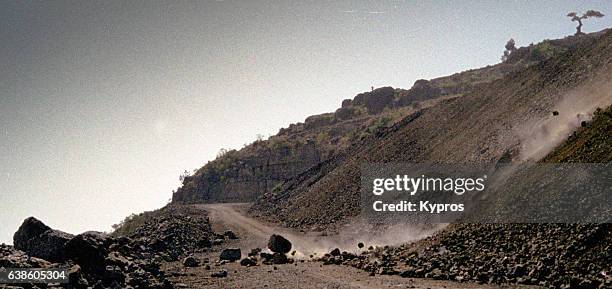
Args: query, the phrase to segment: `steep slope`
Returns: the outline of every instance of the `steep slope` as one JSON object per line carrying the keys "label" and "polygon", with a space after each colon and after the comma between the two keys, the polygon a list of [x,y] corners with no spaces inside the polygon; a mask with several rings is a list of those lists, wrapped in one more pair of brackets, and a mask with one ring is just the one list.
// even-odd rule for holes
{"label": "steep slope", "polygon": [[[585,38],[553,57],[511,73],[502,78],[489,83],[478,84],[472,92],[459,98],[451,99],[407,117],[393,126],[370,137],[361,143],[349,148],[343,153],[284,184],[281,189],[265,194],[250,211],[256,215],[267,216],[293,227],[305,227],[327,225],[358,215],[360,209],[359,202],[360,165],[366,162],[440,162],[453,163],[476,162],[496,162],[502,158],[507,159],[518,158],[522,153],[522,141],[533,136],[525,134],[525,129],[545,118],[550,118],[555,107],[563,101],[583,101],[590,96],[589,87],[610,83],[612,60],[612,33],[607,31],[590,38]],[[612,101],[610,91],[604,91],[605,96],[597,96],[598,101]]]}
{"label": "steep slope", "polygon": [[[467,281],[471,280],[486,283],[514,283],[544,286],[550,288],[611,288],[612,279],[605,277],[610,268],[610,255],[612,255],[612,224],[453,224],[431,237],[396,247],[386,247],[351,258],[323,258],[326,263],[350,265],[371,272],[387,274],[399,274],[404,277],[426,277],[445,280]],[[564,142],[541,161],[548,163],[559,163],[582,162],[587,163],[610,162],[612,153],[612,106],[595,111],[593,121],[587,122]],[[373,263],[382,258],[382,262]]]}
{"label": "steep slope", "polygon": [[280,184],[293,179],[302,173],[322,162],[333,159],[346,149],[358,144],[368,137],[385,128],[390,127],[406,116],[420,109],[430,107],[444,100],[469,95],[478,90],[484,85],[573,49],[580,44],[600,37],[604,32],[600,32],[580,37],[569,37],[557,40],[547,40],[541,43],[520,48],[513,52],[504,63],[454,74],[430,80],[418,80],[410,90],[385,87],[359,94],[352,99],[345,99],[339,109],[332,113],[310,116],[302,123],[293,124],[266,140],[260,139],[239,150],[222,151],[217,158],[194,172],[183,175],[182,185],[173,195],[173,202],[186,203],[252,201],[265,193],[269,193],[280,188]]}

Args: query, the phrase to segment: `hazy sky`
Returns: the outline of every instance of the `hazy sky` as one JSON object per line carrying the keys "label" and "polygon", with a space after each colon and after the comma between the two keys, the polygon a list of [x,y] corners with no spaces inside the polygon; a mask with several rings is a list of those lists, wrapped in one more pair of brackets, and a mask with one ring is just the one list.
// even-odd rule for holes
{"label": "hazy sky", "polygon": [[[512,37],[521,45],[575,33],[575,25],[564,15],[571,10],[597,9],[606,14],[612,13],[612,1],[399,1],[175,1],[5,1],[0,1],[0,242],[12,243],[12,235],[24,218],[33,215],[55,228],[75,233],[87,230],[106,230],[129,214],[163,206],[179,184],[178,177],[181,172],[199,167],[216,155],[220,148],[239,148],[259,134],[269,135],[309,115],[336,110],[342,100],[375,86],[410,87],[416,79],[435,77],[499,62],[505,42]],[[589,32],[612,26],[612,16],[585,21],[584,31]]]}

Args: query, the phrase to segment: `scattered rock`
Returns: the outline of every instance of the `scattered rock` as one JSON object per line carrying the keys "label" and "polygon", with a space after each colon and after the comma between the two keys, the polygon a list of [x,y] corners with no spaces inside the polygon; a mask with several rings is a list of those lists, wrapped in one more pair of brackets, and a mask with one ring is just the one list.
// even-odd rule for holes
{"label": "scattered rock", "polygon": [[201,264],[200,263],[194,256],[189,256],[185,258],[184,257],[183,264],[186,267],[197,267]]}
{"label": "scattered rock", "polygon": [[224,278],[228,276],[228,272],[226,270],[222,270],[220,271],[211,273],[211,277],[220,278]]}
{"label": "scattered rock", "polygon": [[74,287],[79,289],[83,289],[88,287],[89,286],[89,282],[83,277],[81,267],[78,265],[73,265],[68,271],[68,276],[69,284]]}
{"label": "scattered rock", "polygon": [[33,257],[28,256],[25,252],[16,249],[12,246],[4,244],[0,245],[0,267],[9,268],[49,268],[51,265],[51,263],[45,260],[39,258]]}
{"label": "scattered rock", "polygon": [[259,254],[263,261],[261,262],[268,265],[271,264],[272,264],[273,255],[268,253],[263,252]]}
{"label": "scattered rock", "polygon": [[612,253],[612,248],[609,244],[612,239],[611,224],[455,224],[437,235],[418,242],[395,247],[372,248],[357,255],[346,252],[333,251],[316,260],[325,265],[347,265],[364,270],[373,275],[399,275],[406,278],[431,278],[441,280],[469,281],[479,283],[536,285],[552,288],[608,288],[610,278],[591,272],[605,272],[609,266],[609,257]]}
{"label": "scattered rock", "polygon": [[257,265],[257,261],[254,259],[250,257],[249,258],[245,258],[240,261],[240,265],[243,266],[253,266]]}
{"label": "scattered rock", "polygon": [[219,258],[221,259],[219,260],[226,260],[232,262],[239,260],[240,260],[241,256],[241,250],[238,248],[227,248],[222,251]]}

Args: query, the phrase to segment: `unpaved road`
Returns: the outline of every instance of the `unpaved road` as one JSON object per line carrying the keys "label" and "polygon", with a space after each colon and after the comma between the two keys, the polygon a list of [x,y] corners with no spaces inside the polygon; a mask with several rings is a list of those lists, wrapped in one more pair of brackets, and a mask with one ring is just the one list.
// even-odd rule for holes
{"label": "unpaved road", "polygon": [[[218,247],[209,252],[195,255],[202,260],[208,259],[211,269],[207,270],[204,265],[194,268],[186,268],[179,262],[165,264],[164,269],[169,272],[174,272],[176,276],[171,278],[178,288],[213,288],[218,289],[249,288],[272,288],[295,289],[309,288],[342,289],[379,288],[445,288],[449,289],[470,288],[519,288],[511,286],[496,286],[412,278],[383,275],[369,276],[368,272],[345,266],[330,265],[324,266],[318,262],[309,261],[305,254],[298,254],[300,260],[293,264],[279,265],[259,265],[252,267],[244,267],[235,262],[221,265],[216,262],[221,249],[229,247],[237,247],[242,248],[243,258],[249,250],[256,247],[265,248],[269,236],[274,233],[279,233],[291,240],[297,250],[311,250],[333,246],[333,236],[320,236],[282,229],[249,217],[244,213],[249,204],[208,204],[196,206],[208,212],[215,232],[230,229],[236,233],[241,239],[229,241],[220,248]],[[229,273],[227,278],[211,278],[210,273],[226,269]]]}

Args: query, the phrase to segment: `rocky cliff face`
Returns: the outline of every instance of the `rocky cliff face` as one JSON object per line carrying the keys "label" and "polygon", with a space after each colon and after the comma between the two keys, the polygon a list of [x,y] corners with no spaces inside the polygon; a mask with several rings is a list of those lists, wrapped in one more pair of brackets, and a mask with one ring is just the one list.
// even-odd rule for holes
{"label": "rocky cliff face", "polygon": [[319,162],[321,153],[314,142],[298,143],[291,145],[278,145],[270,148],[263,141],[252,144],[252,149],[256,149],[257,153],[242,154],[236,151],[231,151],[208,164],[193,175],[185,177],[183,185],[173,196],[173,201],[186,203],[205,202],[253,201],[259,193],[271,191],[280,183],[289,179]]}

